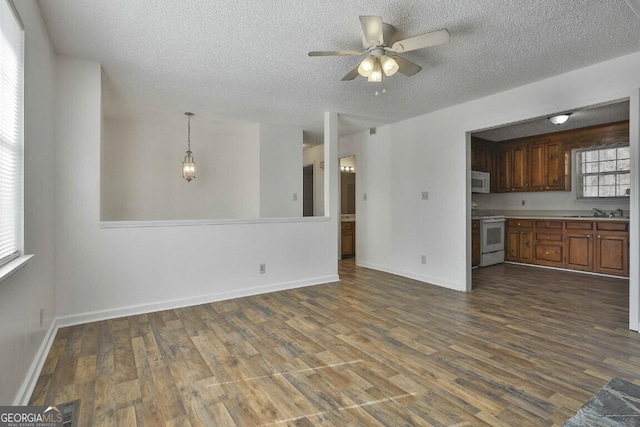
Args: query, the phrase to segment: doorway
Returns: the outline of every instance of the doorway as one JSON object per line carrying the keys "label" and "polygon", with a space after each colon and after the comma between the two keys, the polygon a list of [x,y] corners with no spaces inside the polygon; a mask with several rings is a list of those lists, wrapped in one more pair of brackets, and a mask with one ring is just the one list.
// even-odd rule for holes
{"label": "doorway", "polygon": [[340,159],[340,188],[341,234],[340,238],[341,244],[341,257],[346,258],[355,257],[356,253],[356,171],[355,156],[349,156]]}
{"label": "doorway", "polygon": [[314,164],[303,166],[303,216],[314,216]]}

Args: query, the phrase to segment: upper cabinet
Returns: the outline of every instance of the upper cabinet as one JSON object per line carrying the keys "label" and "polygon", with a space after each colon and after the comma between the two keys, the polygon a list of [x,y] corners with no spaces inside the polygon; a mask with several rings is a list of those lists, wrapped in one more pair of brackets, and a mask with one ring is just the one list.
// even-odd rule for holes
{"label": "upper cabinet", "polygon": [[569,189],[564,185],[565,179],[565,170],[569,168],[568,162],[570,161],[568,152],[566,156],[561,142],[557,141],[550,141],[548,140],[530,145],[528,149],[529,155],[529,185],[530,191],[537,191],[562,190]]}
{"label": "upper cabinet", "polygon": [[629,129],[628,121],[620,122],[517,139],[507,141],[495,142],[471,136],[471,169],[491,173],[491,192],[503,192],[562,191],[571,189],[571,149],[628,141]]}

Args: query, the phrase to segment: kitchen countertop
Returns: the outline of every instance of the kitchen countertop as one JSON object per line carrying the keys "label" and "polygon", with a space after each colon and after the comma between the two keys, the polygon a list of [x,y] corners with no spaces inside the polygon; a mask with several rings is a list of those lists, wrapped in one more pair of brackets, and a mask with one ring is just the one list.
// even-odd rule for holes
{"label": "kitchen countertop", "polygon": [[556,212],[552,211],[495,211],[486,211],[480,211],[472,212],[472,219],[480,219],[483,217],[490,216],[503,215],[507,218],[514,219],[554,220],[567,220],[590,221],[618,221],[629,222],[629,216],[617,217],[596,217],[589,211],[560,211]]}

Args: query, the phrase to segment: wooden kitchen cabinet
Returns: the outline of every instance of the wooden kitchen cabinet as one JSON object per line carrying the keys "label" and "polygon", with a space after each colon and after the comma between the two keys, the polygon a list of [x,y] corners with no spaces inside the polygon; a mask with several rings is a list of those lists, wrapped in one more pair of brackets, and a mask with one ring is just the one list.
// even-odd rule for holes
{"label": "wooden kitchen cabinet", "polygon": [[341,222],[341,253],[343,257],[355,256],[355,222]]}
{"label": "wooden kitchen cabinet", "polygon": [[557,267],[565,267],[564,256],[564,246],[563,221],[558,221],[552,220],[548,221],[535,221],[535,244],[534,259],[536,264]]}
{"label": "wooden kitchen cabinet", "polygon": [[600,273],[608,274],[627,277],[629,274],[629,251],[628,222],[595,222],[595,231],[596,235],[594,253],[594,271]]}
{"label": "wooden kitchen cabinet", "polygon": [[629,225],[628,221],[594,220],[540,220],[507,218],[505,257],[507,261],[526,263],[585,271],[625,277],[629,277]]}
{"label": "wooden kitchen cabinet", "polygon": [[515,262],[528,263],[533,262],[533,235],[534,233],[533,228],[534,224],[532,220],[507,220],[505,256],[506,260]]}
{"label": "wooden kitchen cabinet", "polygon": [[564,190],[565,164],[565,153],[561,142],[541,142],[536,144],[532,144],[529,148],[529,191],[537,191]]}
{"label": "wooden kitchen cabinet", "polygon": [[528,160],[527,149],[524,145],[518,147],[514,147],[499,149],[496,154],[496,163],[495,174],[497,179],[496,192],[514,192],[527,191],[528,187]]}
{"label": "wooden kitchen cabinet", "polygon": [[565,246],[566,252],[566,268],[577,270],[589,271],[593,271],[594,258],[593,254],[594,248],[593,223],[589,221],[574,221],[572,222],[566,222]]}
{"label": "wooden kitchen cabinet", "polygon": [[496,165],[494,173],[496,177],[496,192],[510,192],[512,187],[512,149],[499,149],[496,154]]}
{"label": "wooden kitchen cabinet", "polygon": [[472,243],[471,260],[472,267],[479,266],[481,259],[481,248],[480,225],[480,220],[472,220],[472,226],[471,239]]}

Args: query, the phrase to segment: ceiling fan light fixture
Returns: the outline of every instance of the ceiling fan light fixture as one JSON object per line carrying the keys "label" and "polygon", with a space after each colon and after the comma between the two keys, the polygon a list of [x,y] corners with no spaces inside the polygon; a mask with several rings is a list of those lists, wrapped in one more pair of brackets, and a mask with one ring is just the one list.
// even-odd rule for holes
{"label": "ceiling fan light fixture", "polygon": [[385,75],[389,77],[393,75],[399,70],[399,66],[397,62],[391,57],[387,55],[383,55],[381,59],[381,65]]}
{"label": "ceiling fan light fixture", "polygon": [[383,78],[383,72],[382,67],[380,61],[376,59],[374,62],[373,69],[368,77],[368,81],[371,82],[378,83],[382,82]]}
{"label": "ceiling fan light fixture", "polygon": [[565,113],[567,114],[563,114],[552,116],[548,118],[550,122],[556,125],[561,125],[565,123],[569,118],[572,113]]}
{"label": "ceiling fan light fixture", "polygon": [[369,77],[374,68],[375,59],[371,56],[368,56],[364,59],[363,59],[358,68],[358,72],[361,76],[365,77]]}

